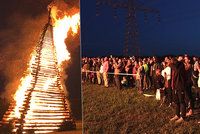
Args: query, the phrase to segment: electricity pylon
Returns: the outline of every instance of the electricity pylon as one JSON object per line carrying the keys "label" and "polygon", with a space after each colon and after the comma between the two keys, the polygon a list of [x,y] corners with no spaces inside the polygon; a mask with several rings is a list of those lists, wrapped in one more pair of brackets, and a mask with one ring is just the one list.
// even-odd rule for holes
{"label": "electricity pylon", "polygon": [[117,17],[116,11],[119,9],[125,9],[127,10],[126,17],[126,25],[124,43],[123,54],[126,56],[134,55],[139,56],[140,54],[140,50],[138,38],[139,36],[138,26],[136,14],[139,12],[143,12],[144,14],[144,21],[147,22],[148,20],[148,16],[146,16],[150,13],[158,15],[157,16],[157,21],[160,22],[160,12],[158,9],[149,7],[145,5],[145,3],[138,0],[96,0],[96,15],[98,16],[100,12],[99,13],[100,6],[105,5],[110,6],[114,11],[114,18],[118,18]]}

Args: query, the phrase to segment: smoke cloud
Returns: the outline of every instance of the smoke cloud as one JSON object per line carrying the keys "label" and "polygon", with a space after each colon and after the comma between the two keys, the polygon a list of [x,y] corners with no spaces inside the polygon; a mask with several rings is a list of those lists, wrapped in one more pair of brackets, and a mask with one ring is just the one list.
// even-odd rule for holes
{"label": "smoke cloud", "polygon": [[8,97],[9,96],[15,92],[17,88],[17,85],[19,85],[20,79],[24,74],[27,68],[27,64],[30,58],[30,55],[36,45],[40,35],[43,25],[47,22],[46,15],[42,15],[37,17],[31,18],[33,17],[24,16],[17,13],[15,13],[8,18],[8,28],[0,32],[0,37],[1,51],[0,49],[1,56],[1,60],[0,69],[3,74],[6,78],[6,83],[7,81],[4,91],[5,91],[3,95]]}
{"label": "smoke cloud", "polygon": [[76,36],[68,35],[68,37],[66,40],[67,47],[69,52],[70,52],[71,56],[71,58],[66,69],[67,79],[66,84],[66,88],[67,86],[69,94],[69,98],[71,101],[71,108],[74,114],[74,116],[78,118],[79,119],[81,119],[82,114],[80,114],[82,104],[81,101],[81,79],[80,62],[80,30],[79,28],[79,32]]}

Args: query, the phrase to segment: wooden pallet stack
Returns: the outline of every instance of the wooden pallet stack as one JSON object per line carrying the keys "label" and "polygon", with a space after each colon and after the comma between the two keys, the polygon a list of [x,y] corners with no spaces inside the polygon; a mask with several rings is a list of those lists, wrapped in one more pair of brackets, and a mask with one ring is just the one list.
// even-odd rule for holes
{"label": "wooden pallet stack", "polygon": [[20,133],[28,133],[32,132],[37,133],[46,133],[51,132],[58,131],[64,128],[69,129],[75,129],[75,124],[71,116],[70,107],[64,90],[61,83],[61,78],[58,67],[56,58],[55,47],[53,43],[52,25],[47,24],[44,29],[37,47],[36,48],[36,54],[30,66],[31,70],[31,75],[32,79],[28,86],[24,96],[23,105],[19,108],[20,114],[20,118],[15,118],[14,111],[16,106],[16,102],[11,103],[9,108],[5,114],[2,120],[2,124],[8,124],[12,119],[14,126],[13,132]]}

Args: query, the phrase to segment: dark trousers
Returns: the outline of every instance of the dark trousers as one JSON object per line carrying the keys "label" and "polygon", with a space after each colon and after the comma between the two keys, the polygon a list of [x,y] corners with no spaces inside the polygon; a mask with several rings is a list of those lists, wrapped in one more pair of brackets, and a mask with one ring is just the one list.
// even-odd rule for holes
{"label": "dark trousers", "polygon": [[86,82],[87,78],[86,77],[86,72],[83,72],[82,75],[82,81],[85,82]]}
{"label": "dark trousers", "polygon": [[144,86],[143,85],[144,77],[145,76],[141,75],[139,80],[137,80],[137,84],[138,90],[139,92],[143,92],[143,88]]}
{"label": "dark trousers", "polygon": [[133,76],[126,76],[128,83],[129,88],[130,87],[134,87],[134,81]]}
{"label": "dark trousers", "polygon": [[185,92],[181,90],[175,90],[174,99],[174,101],[176,105],[176,115],[179,117],[183,117],[184,119],[186,115],[186,111],[185,96]]}
{"label": "dark trousers", "polygon": [[110,84],[114,84],[114,75],[110,74],[108,75],[109,81]]}
{"label": "dark trousers", "polygon": [[194,108],[194,99],[193,99],[191,86],[187,85],[189,86],[186,86],[185,99],[186,103],[188,106],[188,108],[193,110]]}
{"label": "dark trousers", "polygon": [[121,89],[121,79],[119,75],[114,75],[115,83],[117,87],[117,89]]}
{"label": "dark trousers", "polygon": [[149,85],[151,85],[149,76],[150,75],[146,74],[145,73],[143,81],[144,83],[143,82],[144,89],[148,89],[152,86]]}
{"label": "dark trousers", "polygon": [[155,94],[156,92],[156,74],[153,73],[152,80],[152,87]]}
{"label": "dark trousers", "polygon": [[199,99],[200,95],[200,88],[196,87],[194,87],[195,99]]}
{"label": "dark trousers", "polygon": [[170,88],[166,88],[164,92],[165,96],[166,96],[167,102],[172,103],[172,89]]}

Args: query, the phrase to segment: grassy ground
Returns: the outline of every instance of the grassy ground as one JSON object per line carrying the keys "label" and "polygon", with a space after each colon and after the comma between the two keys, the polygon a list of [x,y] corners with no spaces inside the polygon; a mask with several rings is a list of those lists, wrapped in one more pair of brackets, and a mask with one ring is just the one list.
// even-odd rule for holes
{"label": "grassy ground", "polygon": [[106,134],[130,134],[134,133],[149,134],[161,133],[162,134],[169,134],[173,133],[188,134],[200,133],[200,124],[196,123],[200,120],[199,114],[191,118],[187,121],[179,125],[175,125],[175,123],[169,121],[170,118],[174,116],[174,109],[170,107],[164,105],[160,107],[160,102],[153,97],[146,97],[137,93],[137,91],[133,89],[118,90],[114,87],[105,88],[102,86],[90,84],[83,84],[82,88],[83,92],[83,101],[84,133]]}

